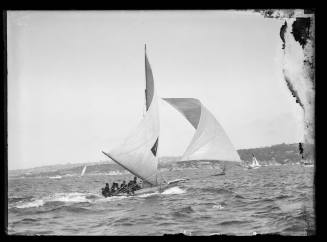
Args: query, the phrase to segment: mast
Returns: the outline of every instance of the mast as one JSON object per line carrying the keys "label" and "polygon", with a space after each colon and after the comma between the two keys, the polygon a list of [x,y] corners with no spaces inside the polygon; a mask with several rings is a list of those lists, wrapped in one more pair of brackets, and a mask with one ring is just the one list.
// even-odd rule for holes
{"label": "mast", "polygon": [[154,87],[154,81],[150,65],[148,61],[146,53],[145,54],[146,87],[145,91],[146,105],[146,111],[144,114],[143,118],[135,128],[124,140],[120,145],[108,152],[102,152],[108,157],[116,163],[144,181],[152,185],[157,185],[157,180],[158,160],[156,154],[157,152],[158,140],[160,129],[159,121],[158,100]]}

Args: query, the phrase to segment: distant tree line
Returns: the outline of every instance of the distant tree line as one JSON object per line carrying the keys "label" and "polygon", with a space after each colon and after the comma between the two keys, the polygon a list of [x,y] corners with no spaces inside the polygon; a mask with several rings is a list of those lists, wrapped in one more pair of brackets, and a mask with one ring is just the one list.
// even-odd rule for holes
{"label": "distant tree line", "polygon": [[[273,146],[257,148],[249,149],[241,149],[237,151],[240,156],[241,160],[248,161],[252,160],[252,154],[254,154],[257,159],[263,161],[275,161],[280,163],[299,162],[301,159],[301,155],[299,149],[299,143],[292,144],[288,144],[282,143],[284,144],[273,145]],[[314,144],[303,144],[304,155],[304,159],[314,159]]]}
{"label": "distant tree line", "polygon": [[[284,144],[280,144],[266,147],[247,149],[241,149],[237,151],[240,156],[241,160],[246,161],[252,161],[252,153],[259,161],[276,162],[283,164],[286,163],[298,162],[301,161],[301,156],[298,143],[292,144]],[[63,175],[68,173],[73,174],[80,174],[84,165],[80,165],[76,166],[76,163],[74,167],[68,167],[71,165],[66,165],[66,168],[59,168],[60,166],[56,168],[46,167],[40,167],[32,169],[24,170],[10,171],[10,176],[18,176],[28,171],[33,172],[33,174],[25,174],[25,176],[34,176],[38,174],[41,174],[49,176],[56,175]],[[181,157],[171,157],[168,156],[164,157],[159,157],[159,161],[158,168],[168,168],[174,165],[181,166],[181,167],[188,166],[195,166],[199,165],[197,161],[191,161],[179,162]],[[93,163],[88,164],[87,173],[91,173],[117,171],[125,171],[125,169],[114,163],[107,162],[95,164]],[[309,160],[314,160],[314,145],[310,144],[303,144],[303,153],[304,159]]]}

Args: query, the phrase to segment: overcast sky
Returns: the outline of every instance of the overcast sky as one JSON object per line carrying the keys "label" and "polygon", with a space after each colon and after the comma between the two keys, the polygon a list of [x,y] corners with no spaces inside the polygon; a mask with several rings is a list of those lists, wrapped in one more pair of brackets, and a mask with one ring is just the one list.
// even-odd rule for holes
{"label": "overcast sky", "polygon": [[[8,169],[15,169],[71,162],[91,162],[107,159],[100,150],[109,151],[123,140],[142,118],[145,103],[144,96],[145,81],[144,44],[147,43],[147,53],[152,69],[158,97],[197,97],[215,116],[230,138],[236,149],[266,146],[281,143],[292,143],[302,141],[303,134],[301,120],[303,114],[289,92],[283,79],[281,66],[282,44],[279,33],[283,21],[264,17],[256,13],[228,11],[95,11],[85,12],[9,11],[8,16],[7,41],[8,53]],[[158,152],[159,156],[182,155],[194,133],[194,129],[177,111],[164,102],[159,101],[161,134]]]}

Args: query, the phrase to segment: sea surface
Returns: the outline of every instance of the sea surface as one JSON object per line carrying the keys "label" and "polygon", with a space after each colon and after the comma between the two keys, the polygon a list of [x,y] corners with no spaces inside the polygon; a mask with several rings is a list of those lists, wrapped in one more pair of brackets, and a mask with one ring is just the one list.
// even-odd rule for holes
{"label": "sea surface", "polygon": [[252,170],[247,170],[241,167],[229,167],[224,175],[220,175],[215,168],[197,168],[173,169],[161,171],[162,175],[169,180],[185,177],[190,179],[161,193],[153,193],[136,196],[111,197],[107,198],[102,197],[100,191],[106,182],[129,180],[134,177],[130,174],[123,174],[106,171],[99,173],[86,173],[82,178],[77,174],[56,175],[49,177],[45,176],[27,177],[17,177],[8,181],[8,233],[23,235],[158,235],[182,233],[189,235],[211,235],[215,234],[248,235],[271,233],[285,235],[307,235],[306,229],[315,227],[314,222],[313,184],[314,168],[297,165],[283,165],[279,166],[267,166]]}

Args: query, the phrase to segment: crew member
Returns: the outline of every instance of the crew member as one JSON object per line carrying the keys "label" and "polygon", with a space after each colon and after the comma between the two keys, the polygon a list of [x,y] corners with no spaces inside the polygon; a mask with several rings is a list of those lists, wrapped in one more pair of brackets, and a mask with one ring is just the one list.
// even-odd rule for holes
{"label": "crew member", "polygon": [[110,195],[110,190],[109,185],[107,182],[106,185],[104,189],[103,190],[104,196],[106,197]]}
{"label": "crew member", "polygon": [[111,193],[117,192],[116,191],[118,187],[118,184],[115,182],[113,182],[111,189]]}
{"label": "crew member", "polygon": [[131,179],[127,185],[127,192],[128,194],[132,193],[134,196],[134,188],[135,190],[134,185],[134,181],[132,180]]}
{"label": "crew member", "polygon": [[138,190],[142,188],[140,186],[137,182],[137,178],[138,177],[134,176],[133,185],[134,183],[134,190]]}
{"label": "crew member", "polygon": [[127,185],[125,180],[124,180],[121,185],[120,188],[123,192],[125,190]]}

